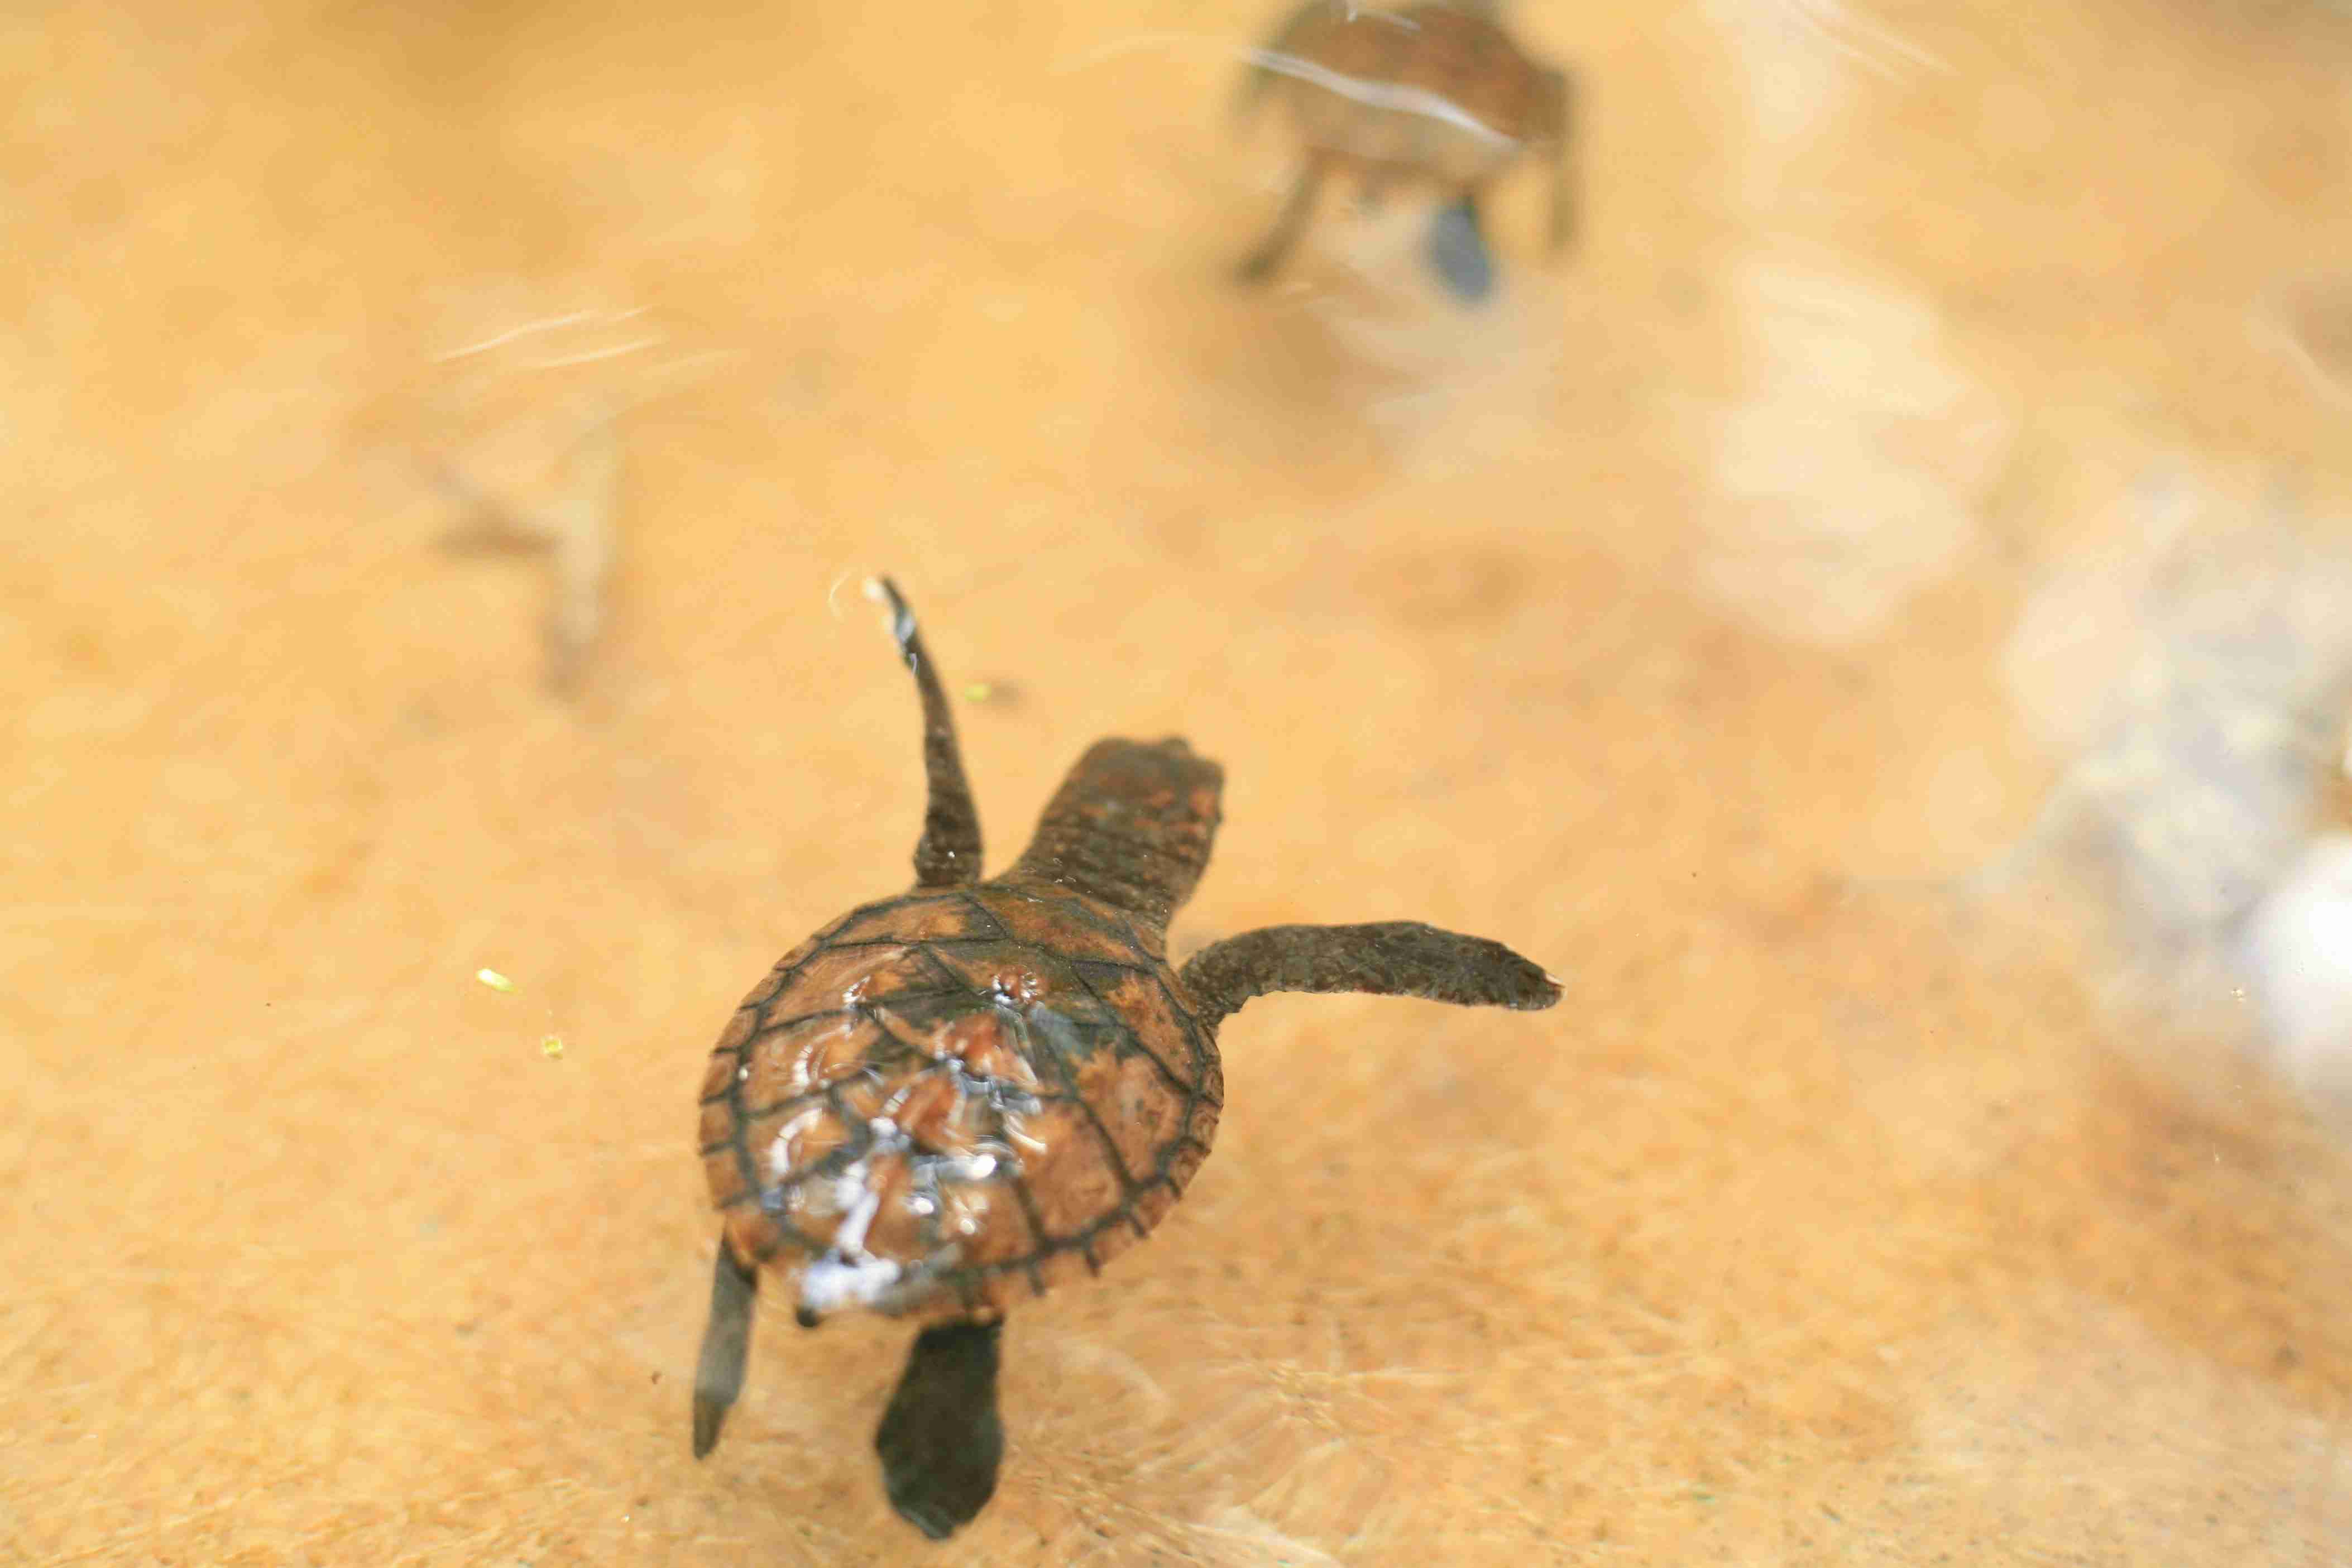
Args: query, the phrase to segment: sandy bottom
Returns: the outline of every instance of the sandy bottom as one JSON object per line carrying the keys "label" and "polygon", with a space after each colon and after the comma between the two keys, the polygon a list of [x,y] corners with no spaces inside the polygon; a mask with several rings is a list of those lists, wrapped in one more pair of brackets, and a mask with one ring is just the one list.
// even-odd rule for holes
{"label": "sandy bottom", "polygon": [[[2352,1559],[2352,1009],[2345,1002],[2343,717],[2351,710],[2352,18],[2314,4],[1522,5],[1524,37],[1586,83],[1582,243],[1548,262],[1537,179],[1493,202],[1500,294],[1474,312],[1431,287],[1412,202],[1360,220],[1336,199],[1273,289],[1227,285],[1285,178],[1277,129],[1235,140],[1221,116],[1254,4],[625,8],[533,6],[52,7],[0,26],[0,469],[10,510],[0,563],[0,1559],[32,1563],[2340,1563]],[[928,1550],[883,1504],[868,1444],[906,1336],[878,1321],[801,1333],[772,1302],[725,1444],[689,1458],[687,1399],[715,1234],[692,1145],[702,1059],[739,995],[809,928],[903,882],[921,805],[913,696],[856,582],[885,569],[907,587],[951,683],[996,864],[1091,737],[1181,733],[1228,768],[1227,826],[1179,946],[1276,921],[1418,916],[1506,938],[1566,977],[1568,1002],[1535,1018],[1356,998],[1266,999],[1224,1030],[1229,1102],[1214,1157],[1152,1242],[1009,1324],[1003,1486],[966,1535]]]}

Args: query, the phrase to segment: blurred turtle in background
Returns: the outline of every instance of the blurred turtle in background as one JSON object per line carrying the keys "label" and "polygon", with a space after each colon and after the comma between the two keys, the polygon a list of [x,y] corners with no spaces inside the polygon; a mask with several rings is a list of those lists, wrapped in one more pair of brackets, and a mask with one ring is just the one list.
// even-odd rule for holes
{"label": "blurred turtle in background", "polygon": [[1396,185],[1434,184],[1445,204],[1433,218],[1423,250],[1433,271],[1453,293],[1468,302],[1485,298],[1493,288],[1494,267],[1482,229],[1479,201],[1488,183],[1528,154],[1549,155],[1553,177],[1549,243],[1555,251],[1570,237],[1575,225],[1573,173],[1570,159],[1571,83],[1567,72],[1529,57],[1494,18],[1492,5],[1431,4],[1383,10],[1342,0],[1310,0],[1290,15],[1254,55],[1238,109],[1246,117],[1269,93],[1280,98],[1303,146],[1303,162],[1271,230],[1238,267],[1240,278],[1255,283],[1274,277],[1303,232],[1327,174],[1354,172],[1368,207]]}

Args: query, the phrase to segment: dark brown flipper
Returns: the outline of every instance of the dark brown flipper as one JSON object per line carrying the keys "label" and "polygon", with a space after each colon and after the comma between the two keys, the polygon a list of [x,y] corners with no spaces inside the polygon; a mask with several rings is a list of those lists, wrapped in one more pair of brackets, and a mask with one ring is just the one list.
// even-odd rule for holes
{"label": "dark brown flipper", "polygon": [[698,1459],[706,1456],[717,1443],[724,1419],[743,1386],[758,1281],[757,1270],[739,1264],[729,1243],[721,1237],[713,1278],[709,1312],[698,1363],[693,1406],[693,1455]]}
{"label": "dark brown flipper", "polygon": [[914,617],[891,580],[880,577],[873,584],[892,612],[891,631],[901,654],[918,684],[924,716],[924,756],[929,794],[924,827],[914,855],[918,888],[970,884],[979,880],[983,852],[975,803],[965,775],[949,703],[923,643]]}
{"label": "dark brown flipper", "polygon": [[1221,766],[1192,752],[1182,738],[1171,737],[1152,745],[1116,737],[1098,741],[1085,753],[1049,803],[1030,845],[999,882],[1061,886],[1108,904],[1131,917],[1146,945],[1159,951],[1171,916],[1191,895],[1208,862],[1220,817]]}
{"label": "dark brown flipper", "polygon": [[1536,965],[1501,944],[1412,922],[1389,922],[1341,926],[1291,925],[1263,928],[1213,945],[1191,958],[1178,976],[1202,1025],[1209,1030],[1255,997],[1276,991],[1343,992],[1412,996],[1460,1005],[1538,1009],[1551,1007],[1561,997],[1558,983]]}
{"label": "dark brown flipper", "polygon": [[1004,1442],[995,1396],[1002,1322],[983,1324],[965,1322],[928,1328],[917,1338],[875,1439],[893,1509],[931,1540],[942,1540],[975,1517],[993,1494]]}
{"label": "dark brown flipper", "polygon": [[1236,267],[1236,277],[1244,283],[1259,283],[1269,279],[1279,268],[1300,236],[1311,214],[1323,176],[1322,162],[1310,154],[1305,161],[1279,214],[1261,243]]}

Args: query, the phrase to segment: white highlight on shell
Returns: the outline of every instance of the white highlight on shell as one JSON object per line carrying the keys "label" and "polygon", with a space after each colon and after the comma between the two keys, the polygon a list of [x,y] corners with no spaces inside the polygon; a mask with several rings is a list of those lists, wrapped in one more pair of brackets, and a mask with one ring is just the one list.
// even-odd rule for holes
{"label": "white highlight on shell", "polygon": [[[809,1108],[790,1119],[780,1129],[770,1145],[769,1165],[772,1180],[782,1181],[790,1175],[795,1165],[793,1148],[811,1128],[826,1114],[826,1108],[821,1105]],[[747,1077],[749,1071],[748,1067],[740,1071]]]}
{"label": "white highlight on shell", "polygon": [[1500,151],[1517,145],[1517,139],[1498,131],[1440,95],[1423,89],[1395,85],[1345,75],[1297,56],[1263,48],[1250,51],[1251,63],[1265,70],[1306,81],[1367,107],[1416,115],[1465,131],[1486,145]]}
{"label": "white highlight on shell", "polygon": [[936,1179],[968,1184],[987,1180],[996,1170],[998,1162],[992,1154],[976,1153],[968,1155],[941,1156],[931,1163],[929,1168]]}
{"label": "white highlight on shell", "polygon": [[865,1239],[880,1207],[881,1197],[869,1184],[870,1156],[856,1161],[832,1182],[835,1203],[844,1213],[831,1249],[811,1261],[801,1275],[799,1292],[803,1310],[822,1316],[849,1306],[870,1307],[880,1301],[899,1281],[904,1270],[899,1263],[865,1251]]}
{"label": "white highlight on shell", "polygon": [[[962,1249],[952,1242],[911,1265],[872,1254],[866,1241],[884,1201],[873,1175],[876,1156],[903,1156],[912,1146],[908,1134],[887,1116],[868,1120],[873,1141],[863,1155],[825,1185],[832,1209],[841,1215],[829,1249],[803,1267],[798,1287],[801,1310],[818,1318],[855,1307],[893,1314],[918,1304],[929,1293],[938,1276],[956,1264]],[[989,1153],[924,1159],[916,1170],[923,1187],[903,1199],[909,1212],[927,1217],[955,1208],[953,1229],[961,1236],[977,1235],[980,1227],[968,1211],[939,1191],[939,1182],[970,1183],[985,1179],[999,1167],[999,1155]],[[780,1177],[790,1168],[787,1130],[773,1144],[770,1163]],[[822,1117],[823,1107],[807,1113]]]}

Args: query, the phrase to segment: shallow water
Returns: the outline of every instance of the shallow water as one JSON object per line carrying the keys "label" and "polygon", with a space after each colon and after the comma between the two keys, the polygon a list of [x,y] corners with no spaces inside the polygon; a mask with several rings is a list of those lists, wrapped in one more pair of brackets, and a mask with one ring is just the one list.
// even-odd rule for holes
{"label": "shallow water", "polygon": [[1424,271],[1425,204],[1328,204],[1275,287],[1228,285],[1287,176],[1279,134],[1223,122],[1238,58],[1271,17],[1234,3],[740,13],[273,5],[234,24],[149,8],[50,7],[2,27],[0,450],[16,518],[0,571],[8,865],[0,883],[0,1163],[17,1198],[0,1219],[0,1558],[37,1563],[898,1563],[920,1543],[884,1506],[868,1447],[905,1336],[881,1322],[800,1333],[772,1301],[726,1442],[693,1462],[686,1408],[714,1239],[691,1120],[704,1055],[740,993],[811,927],[903,882],[921,805],[914,699],[857,581],[893,571],[950,679],[995,866],[1094,736],[1184,734],[1230,772],[1218,859],[1174,931],[1179,950],[1267,922],[1417,916],[1508,939],[1568,979],[1568,1001],[1531,1018],[1359,998],[1269,998],[1224,1029],[1228,1103],[1214,1155],[1154,1239],[1009,1323],[1000,1492],[942,1563],[2336,1562],[2352,1551],[2352,1076],[2343,864],[2352,504],[2352,19],[2326,5],[2078,0],[2033,11],[1716,1],[1660,8],[1522,5],[1513,25],[1585,84],[1581,243],[1545,259],[1541,180],[1523,174],[1488,204],[1496,293],[1465,308]]}

